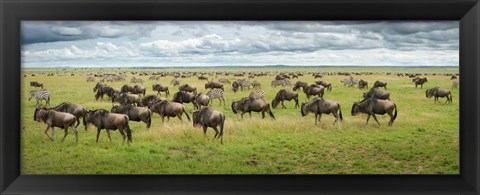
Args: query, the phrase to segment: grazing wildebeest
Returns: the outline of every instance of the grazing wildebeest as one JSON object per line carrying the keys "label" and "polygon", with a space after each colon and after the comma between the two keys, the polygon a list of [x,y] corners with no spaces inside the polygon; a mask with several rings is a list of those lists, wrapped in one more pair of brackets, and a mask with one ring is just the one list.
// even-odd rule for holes
{"label": "grazing wildebeest", "polygon": [[208,78],[204,75],[202,75],[197,78],[200,80],[208,80]]}
{"label": "grazing wildebeest", "polygon": [[303,89],[304,88],[308,85],[308,83],[300,81],[297,81],[293,87],[293,89],[291,90],[296,91],[301,88]]}
{"label": "grazing wildebeest", "polygon": [[157,91],[157,94],[160,95],[162,94],[159,92],[165,92],[167,98],[170,94],[168,87],[169,86],[165,86],[160,84],[156,84],[152,86],[152,90],[155,91]]}
{"label": "grazing wildebeest", "polygon": [[185,84],[181,86],[178,89],[181,91],[187,92],[191,92],[195,93],[197,92],[197,88],[194,86],[189,84]]}
{"label": "grazing wildebeest", "polygon": [[37,87],[41,87],[43,90],[43,83],[40,83],[36,81],[31,81],[30,84],[30,86]]}
{"label": "grazing wildebeest", "polygon": [[124,114],[128,116],[130,121],[135,121],[139,122],[141,121],[147,124],[147,128],[150,128],[151,124],[152,110],[151,112],[148,108],[140,107],[136,107],[132,105],[119,106],[115,105],[114,105],[111,110],[112,113]]}
{"label": "grazing wildebeest", "polygon": [[77,125],[74,127],[78,127],[78,126],[80,123],[80,118],[85,116],[85,115],[88,111],[87,109],[80,105],[78,105],[68,102],[64,102],[60,104],[53,108],[52,109],[59,112],[64,112],[72,114],[77,118]]}
{"label": "grazing wildebeest", "polygon": [[126,84],[121,87],[121,91],[122,93],[126,93],[128,92],[133,93],[135,92],[134,87],[134,85]]}
{"label": "grazing wildebeest", "polygon": [[195,108],[195,93],[189,93],[184,91],[180,91],[176,93],[175,93],[173,98],[172,101],[175,102],[182,103],[180,104],[187,103],[192,103],[194,106]]}
{"label": "grazing wildebeest", "polygon": [[413,80],[411,81],[415,83],[415,87],[416,89],[418,85],[421,85],[421,88],[423,88],[423,84],[426,82],[427,82],[427,78],[425,77],[421,78],[417,77],[413,78],[415,79],[411,79]]}
{"label": "grazing wildebeest", "polygon": [[362,79],[360,79],[358,83],[359,90],[360,89],[364,89],[362,88],[368,89],[368,81],[366,81]]}
{"label": "grazing wildebeest", "polygon": [[92,76],[88,76],[90,77],[87,77],[86,81],[89,82],[95,82],[95,78]]}
{"label": "grazing wildebeest", "polygon": [[162,97],[158,97],[155,95],[148,95],[143,98],[142,99],[140,103],[140,106],[149,107],[154,103],[157,101],[162,100],[167,100],[167,99]]}
{"label": "grazing wildebeest", "polygon": [[367,125],[371,115],[374,119],[376,121],[379,126],[380,124],[375,115],[376,114],[384,115],[386,112],[390,117],[389,126],[391,126],[396,118],[397,116],[397,109],[396,104],[388,100],[382,100],[375,98],[367,98],[359,102],[354,102],[352,108],[351,113],[353,117],[359,113],[364,113],[368,115],[367,120]]}
{"label": "grazing wildebeest", "polygon": [[244,98],[236,102],[233,99],[232,102],[231,107],[234,114],[240,113],[243,120],[243,114],[247,113],[248,112],[251,118],[251,112],[262,112],[262,119],[265,118],[265,112],[269,112],[268,113],[272,119],[276,119],[270,109],[270,105],[263,100],[264,99],[258,99]]}
{"label": "grazing wildebeest", "polygon": [[175,78],[171,80],[170,84],[172,84],[175,88],[175,86],[179,86],[181,82],[181,79],[177,78]]}
{"label": "grazing wildebeest", "polygon": [[[301,109],[301,113],[302,117],[307,115],[309,113],[314,113],[315,115],[315,125],[318,123],[316,122],[321,120],[322,113],[323,114],[328,114],[332,113],[334,115],[335,119],[334,125],[340,118],[340,121],[343,121],[343,118],[341,108],[339,103],[335,101],[329,100],[324,100],[321,98],[317,98],[307,103],[302,102]],[[339,111],[338,113],[336,112]]]}
{"label": "grazing wildebeest", "polygon": [[219,104],[220,106],[222,101],[224,102],[224,106],[226,105],[225,100],[223,96],[223,90],[219,89],[214,89],[210,91],[205,95],[209,96],[210,100],[210,103],[213,102],[213,99],[219,99]]}
{"label": "grazing wildebeest", "polygon": [[45,106],[50,106],[50,101],[51,97],[49,91],[45,89],[38,91],[32,91],[30,92],[28,100],[30,101],[34,96],[36,100],[36,105],[37,107],[41,106],[41,101],[44,100],[45,100],[46,103]]}
{"label": "grazing wildebeest", "polygon": [[121,105],[134,104],[138,106],[140,106],[140,102],[141,100],[138,95],[134,94],[121,93],[118,97],[116,96],[115,95],[112,99],[112,103],[117,102],[121,104]]}
{"label": "grazing wildebeest", "polygon": [[451,79],[450,77],[451,80],[456,80],[457,78],[457,76],[455,75],[451,75]]}
{"label": "grazing wildebeest", "polygon": [[296,109],[299,105],[298,100],[298,93],[293,91],[289,91],[285,89],[282,89],[278,91],[275,97],[272,101],[272,107],[275,109],[280,102],[282,106],[282,108],[286,109],[286,107],[284,104],[285,99],[286,100],[289,101],[294,100],[295,102],[295,107]]}
{"label": "grazing wildebeest", "polygon": [[151,106],[148,108],[153,112],[154,112],[158,114],[162,117],[162,124],[164,121],[164,119],[166,116],[168,121],[170,117],[178,117],[182,122],[182,114],[184,113],[187,117],[188,121],[190,121],[190,117],[189,116],[185,110],[185,107],[181,104],[176,102],[172,102],[167,100],[161,100],[156,102]]}
{"label": "grazing wildebeest", "polygon": [[322,98],[324,94],[324,87],[319,85],[313,84],[312,85],[308,85],[303,88],[304,92],[309,100],[311,95],[312,96],[318,95],[317,96]]}
{"label": "grazing wildebeest", "polygon": [[223,84],[216,82],[212,81],[208,81],[205,85],[205,89],[220,89],[224,90]]}
{"label": "grazing wildebeest", "polygon": [[320,85],[324,87],[329,91],[330,91],[332,90],[332,86],[330,82],[322,81],[316,81],[314,82],[318,85]]}
{"label": "grazing wildebeest", "polygon": [[387,89],[387,82],[383,82],[378,80],[376,81],[375,82],[373,86],[373,88],[385,87],[384,88],[386,91]]}
{"label": "grazing wildebeest", "polygon": [[146,92],[146,88],[142,86],[136,85],[135,85],[133,90],[135,91],[132,93],[137,94],[139,95],[142,94],[143,98],[144,97]]}
{"label": "grazing wildebeest", "polygon": [[349,78],[345,78],[341,80],[341,83],[345,84],[343,85],[346,86],[353,86],[355,84],[352,79],[351,77]]}
{"label": "grazing wildebeest", "polygon": [[272,88],[273,87],[276,87],[281,85],[282,87],[285,86],[285,81],[283,80],[273,80],[271,83]]}
{"label": "grazing wildebeest", "polygon": [[451,92],[447,89],[438,87],[436,87],[426,90],[426,97],[429,98],[434,97],[434,102],[437,102],[439,97],[444,98],[444,97],[448,99],[447,100],[445,103],[452,103],[453,99],[452,98]]}
{"label": "grazing wildebeest", "polygon": [[362,94],[364,98],[369,98],[374,97],[378,99],[386,100],[390,100],[390,93],[388,91],[384,91],[380,90],[377,88],[372,88],[367,92]]}
{"label": "grazing wildebeest", "polygon": [[136,78],[134,76],[131,80],[131,83],[144,83],[144,80],[140,78]]}
{"label": "grazing wildebeest", "polygon": [[238,80],[233,82],[232,84],[232,88],[235,93],[238,89],[239,88],[240,88],[242,92],[244,88],[246,88],[250,89],[251,85],[250,81],[248,81],[241,79],[243,80]]}
{"label": "grazing wildebeest", "polygon": [[[34,120],[40,122],[46,123],[47,124],[47,128],[45,129],[45,133],[50,140],[54,142],[54,127],[64,128],[64,136],[61,141],[63,142],[68,133],[68,128],[72,128],[75,134],[76,138],[76,143],[78,143],[78,133],[75,127],[75,122],[78,122],[77,117],[76,117],[72,114],[69,113],[56,111],[52,109],[38,108],[36,108],[34,112]],[[48,133],[48,129],[52,128],[52,134],[51,138]]]}
{"label": "grazing wildebeest", "polygon": [[[203,129],[204,134],[204,138],[206,138],[206,132],[208,127],[210,127],[214,129],[216,133],[215,132],[214,138],[217,138],[221,140],[221,144],[223,144],[223,133],[225,121],[225,116],[223,112],[211,109],[211,108],[204,106],[206,107],[203,107],[199,110],[195,110],[192,114],[193,122],[193,126],[195,127],[199,125],[201,125]],[[220,125],[220,131],[216,128]]]}
{"label": "grazing wildebeest", "polygon": [[108,137],[111,143],[113,143],[110,134],[110,130],[114,131],[118,129],[123,138],[123,142],[125,142],[125,138],[128,137],[128,144],[132,142],[132,131],[129,126],[129,118],[127,115],[123,114],[111,113],[103,109],[95,110],[88,111],[84,118],[83,122],[86,129],[89,124],[93,124],[97,129],[96,144],[98,141],[101,129],[105,129]]}
{"label": "grazing wildebeest", "polygon": [[194,107],[196,107],[193,109],[198,109],[202,107],[200,106],[208,106],[210,101],[210,97],[208,95],[202,94],[200,91],[200,93],[196,95],[195,100],[196,103]]}
{"label": "grazing wildebeest", "polygon": [[458,88],[459,84],[459,81],[455,79],[455,80],[452,81],[452,88]]}

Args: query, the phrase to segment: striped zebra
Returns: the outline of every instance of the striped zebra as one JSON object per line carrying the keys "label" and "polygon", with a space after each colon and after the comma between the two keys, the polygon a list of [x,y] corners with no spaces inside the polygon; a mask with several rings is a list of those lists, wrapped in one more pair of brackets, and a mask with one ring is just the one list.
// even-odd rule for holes
{"label": "striped zebra", "polygon": [[256,91],[252,91],[249,95],[249,98],[252,99],[260,99],[260,98],[264,100],[264,98],[266,95],[266,93],[264,91],[260,90]]}
{"label": "striped zebra", "polygon": [[219,89],[212,89],[214,90],[210,90],[206,95],[210,98],[210,102],[209,103],[213,102],[213,99],[218,99],[220,100],[220,104],[218,105],[221,105],[222,100],[224,103],[224,107],[225,105],[225,100],[223,96],[223,90]]}
{"label": "striped zebra", "polygon": [[36,104],[37,107],[41,106],[41,100],[45,100],[46,101],[46,105],[50,106],[50,94],[48,90],[42,90],[40,91],[31,91],[28,100],[30,101],[34,96],[35,98],[37,103]]}

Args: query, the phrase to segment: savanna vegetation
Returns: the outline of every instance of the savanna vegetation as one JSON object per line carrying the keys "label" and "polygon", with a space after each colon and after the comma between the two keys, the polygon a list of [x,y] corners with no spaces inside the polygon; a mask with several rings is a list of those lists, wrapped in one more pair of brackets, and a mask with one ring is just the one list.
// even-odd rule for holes
{"label": "savanna vegetation", "polygon": [[[120,69],[116,68],[64,69],[24,69],[22,77],[21,170],[23,174],[459,174],[459,89],[453,89],[451,79],[443,73],[458,73],[458,68],[377,68],[373,67],[297,68],[262,68],[203,69]],[[193,127],[192,122],[180,121],[174,117],[162,124],[159,114],[154,114],[151,128],[147,129],[144,123],[131,121],[130,126],[133,131],[133,144],[122,144],[122,138],[117,131],[112,132],[113,145],[107,140],[106,132],[102,130],[99,143],[95,144],[96,130],[92,125],[86,132],[82,123],[79,127],[79,143],[75,144],[75,136],[71,132],[62,144],[63,129],[55,128],[54,142],[50,141],[44,133],[46,125],[33,120],[35,100],[28,101],[29,92],[37,89],[29,85],[30,81],[39,81],[51,92],[51,107],[64,102],[70,102],[82,105],[89,109],[112,109],[112,102],[106,97],[102,100],[96,101],[92,90],[99,78],[94,82],[86,82],[87,73],[114,73],[125,72],[129,75],[126,81],[107,83],[118,90],[123,85],[130,82],[131,72],[161,72],[165,71],[199,71],[203,72],[222,71],[255,71],[304,72],[306,75],[291,80],[292,84],[299,80],[311,83],[320,80],[331,82],[334,89],[325,92],[324,99],[334,100],[340,103],[344,121],[335,124],[333,115],[323,115],[321,121],[315,126],[313,113],[302,118],[299,108],[295,108],[293,101],[285,102],[287,109],[271,109],[277,120],[267,117],[263,120],[260,113],[253,113],[250,119],[246,113],[243,120],[231,110],[231,102],[248,96],[251,90],[233,92],[231,85],[225,85],[226,106],[219,104],[218,100],[213,101],[212,108],[224,112],[226,117],[223,145],[217,140],[211,140],[214,134],[212,128],[207,131],[208,140],[204,139],[202,129]],[[376,80],[387,81],[391,100],[397,104],[398,116],[392,126],[388,126],[389,115],[377,115],[381,127],[372,119],[366,124],[366,115],[351,116],[352,102],[361,100],[363,90],[353,87],[344,86],[340,81],[347,76],[339,75],[328,75],[315,79],[309,72],[374,72],[370,75],[352,75],[353,77],[369,81],[369,89]],[[425,90],[436,86],[447,88],[452,92],[453,104],[445,104],[445,98],[439,103],[425,97]],[[291,90],[291,86],[273,88],[269,85],[275,76],[250,77],[249,81],[258,80],[266,94],[265,100],[270,103],[278,90],[285,88]],[[179,89],[169,84],[173,76],[161,77],[159,81],[150,81],[148,76],[135,76],[146,81],[141,85],[147,87],[147,94],[153,94],[152,85],[158,83],[170,86],[170,100]],[[396,75],[397,72],[406,73],[427,73],[428,82],[421,88],[416,88],[411,78]],[[182,84],[188,83],[197,86],[199,92],[207,93],[204,87],[206,82],[194,77],[182,78]],[[242,78],[232,76],[206,76],[210,79],[226,78],[232,81]],[[300,89],[299,96],[300,103],[309,101]],[[194,109],[192,104],[184,104],[189,115]],[[54,76],[46,75],[55,72]],[[65,74],[60,76],[55,73]]]}

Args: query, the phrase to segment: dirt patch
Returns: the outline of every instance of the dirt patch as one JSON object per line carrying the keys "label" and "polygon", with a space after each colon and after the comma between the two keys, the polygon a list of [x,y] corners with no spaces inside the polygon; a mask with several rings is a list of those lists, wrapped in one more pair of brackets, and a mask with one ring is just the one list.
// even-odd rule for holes
{"label": "dirt patch", "polygon": [[169,154],[174,155],[179,155],[184,153],[184,151],[180,149],[176,148],[169,148]]}

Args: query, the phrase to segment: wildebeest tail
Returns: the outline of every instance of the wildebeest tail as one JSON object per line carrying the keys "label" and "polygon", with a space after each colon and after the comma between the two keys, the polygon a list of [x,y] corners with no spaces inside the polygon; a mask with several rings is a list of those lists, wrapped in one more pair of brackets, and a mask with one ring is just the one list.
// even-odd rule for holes
{"label": "wildebeest tail", "polygon": [[188,121],[190,122],[191,121],[190,117],[186,111],[184,107],[183,109],[183,113],[184,112],[186,116]]}
{"label": "wildebeest tail", "polygon": [[394,102],[394,107],[395,111],[394,115],[393,120],[395,120],[397,116],[397,110],[398,112],[396,104]]}
{"label": "wildebeest tail", "polygon": [[339,116],[341,121],[343,121],[343,118],[341,108],[339,103],[337,103],[339,111]]}
{"label": "wildebeest tail", "polygon": [[273,118],[275,121],[275,118],[272,112],[271,113],[270,104],[267,104],[268,110],[268,112],[271,118]]}

